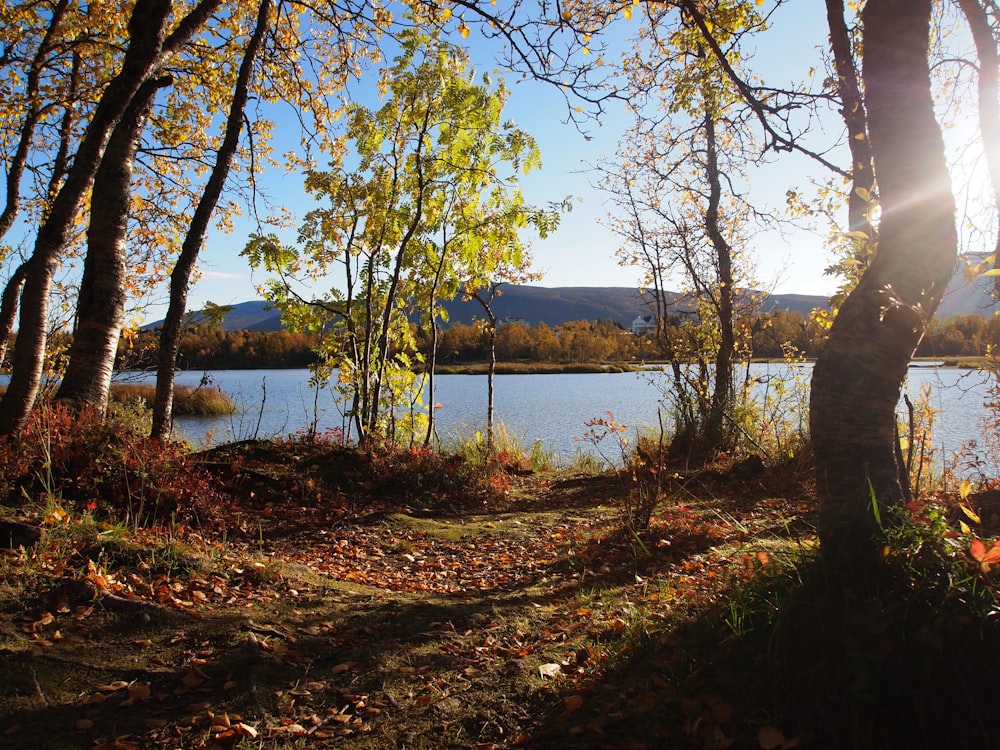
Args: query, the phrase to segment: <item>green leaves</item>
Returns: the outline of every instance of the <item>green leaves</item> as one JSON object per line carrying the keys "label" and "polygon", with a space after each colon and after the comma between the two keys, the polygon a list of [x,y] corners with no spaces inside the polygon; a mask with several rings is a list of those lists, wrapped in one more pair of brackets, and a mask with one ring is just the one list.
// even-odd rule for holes
{"label": "green leaves", "polygon": [[[544,236],[558,222],[559,208],[539,209],[526,204],[516,184],[517,176],[541,166],[536,140],[502,116],[509,93],[502,81],[485,76],[479,84],[464,50],[412,28],[399,35],[399,54],[379,76],[380,105],[376,110],[356,103],[346,109],[345,153],[352,154],[350,166],[336,159],[328,170],[306,172],[306,189],[318,202],[300,227],[297,247],[284,246],[273,236],[253,238],[244,252],[254,266],[279,276],[267,294],[291,321],[316,326],[314,311],[327,320],[321,348],[327,373],[339,369],[339,387],[363,437],[372,431],[393,430],[400,407],[412,414],[422,392],[409,357],[414,348],[411,320],[432,321],[438,316],[440,298],[457,294],[463,282],[482,287],[498,274],[515,275],[529,263],[520,232],[529,227]],[[335,286],[325,299],[315,300],[315,283],[330,280]],[[302,282],[310,282],[308,294],[301,289]]]}

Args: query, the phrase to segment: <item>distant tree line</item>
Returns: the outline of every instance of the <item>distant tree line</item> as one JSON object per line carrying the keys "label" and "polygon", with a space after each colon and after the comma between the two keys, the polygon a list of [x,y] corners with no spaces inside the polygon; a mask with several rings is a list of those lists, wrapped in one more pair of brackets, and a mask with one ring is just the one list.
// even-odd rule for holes
{"label": "distant tree line", "polygon": [[[503,324],[498,330],[496,342],[498,361],[569,363],[592,362],[632,362],[656,360],[662,356],[652,335],[637,336],[615,321],[574,321],[552,327],[544,323],[530,326],[519,323]],[[200,325],[183,334],[177,363],[180,369],[231,369],[304,368],[315,362],[317,337],[288,331],[227,331],[218,326]],[[778,310],[741,323],[752,330],[753,357],[774,359],[789,355],[811,357],[818,356],[823,334],[800,312]],[[916,354],[924,357],[981,356],[1000,345],[1000,317],[985,318],[975,315],[956,315],[944,321],[933,321]],[[439,331],[439,363],[452,365],[481,362],[487,359],[488,332],[483,325],[456,322]],[[144,330],[120,343],[117,369],[145,369],[152,365],[157,343],[157,333]],[[428,333],[416,329],[414,339],[420,352],[428,352]],[[683,320],[674,321],[677,336],[683,331]],[[60,348],[68,347],[69,339]]]}
{"label": "distant tree line", "polygon": [[[667,356],[654,334],[637,335],[612,320],[597,321],[575,321],[556,326],[549,326],[544,323],[532,326],[516,323],[502,325],[497,334],[496,347],[498,360],[567,363],[605,361],[624,362],[657,360]],[[823,335],[800,313],[781,310],[737,323],[752,332],[753,356],[778,358],[791,354],[815,357]],[[486,330],[475,324],[454,323],[439,333],[439,361],[450,364],[483,361],[488,343]],[[690,332],[686,319],[679,315],[671,318],[666,326],[671,341],[679,341]]]}
{"label": "distant tree line", "polygon": [[987,318],[977,315],[960,314],[950,317],[943,321],[933,319],[916,352],[916,356],[925,357],[968,356],[982,356],[987,354],[989,350],[995,351],[1000,343],[1000,317],[994,316]]}
{"label": "distant tree line", "polygon": [[[316,361],[315,348],[317,337],[282,329],[277,331],[227,331],[216,325],[198,325],[181,335],[176,366],[181,370],[304,368]],[[157,331],[142,331],[133,337],[125,337],[119,346],[116,370],[141,370],[154,366],[159,339]]]}

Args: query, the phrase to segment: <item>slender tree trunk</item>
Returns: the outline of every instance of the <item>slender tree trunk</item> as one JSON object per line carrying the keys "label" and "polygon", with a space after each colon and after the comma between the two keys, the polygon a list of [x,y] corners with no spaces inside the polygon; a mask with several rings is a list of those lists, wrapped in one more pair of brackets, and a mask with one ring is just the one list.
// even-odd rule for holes
{"label": "slender tree trunk", "polygon": [[707,180],[709,184],[709,200],[705,216],[705,227],[713,247],[718,273],[718,293],[717,304],[719,331],[719,348],[715,358],[714,382],[708,422],[705,429],[706,445],[708,449],[722,448],[726,442],[724,420],[732,406],[734,395],[734,368],[735,346],[734,313],[734,279],[732,257],[732,249],[722,233],[719,221],[719,210],[722,194],[721,176],[718,162],[717,143],[714,114],[707,108],[704,121],[707,159],[705,166]]}
{"label": "slender tree trunk", "polygon": [[492,453],[494,442],[494,432],[495,412],[494,408],[496,357],[496,341],[498,322],[495,314],[492,309],[492,303],[498,292],[499,284],[495,283],[491,285],[489,296],[484,298],[478,290],[471,295],[482,305],[489,321],[488,352],[488,375],[487,384],[488,388],[487,411],[487,451]]}
{"label": "slender tree trunk", "polygon": [[[870,144],[867,131],[867,116],[858,78],[852,41],[844,19],[844,0],[826,0],[827,13],[831,46],[837,78],[837,89],[841,107],[841,115],[847,128],[848,144],[852,160],[851,170],[852,188],[848,197],[848,214],[849,230],[864,232],[869,241],[874,239],[875,232],[870,219],[870,201],[875,183]],[[867,257],[863,252],[856,252],[857,258]]]}
{"label": "slender tree trunk", "polygon": [[112,133],[94,179],[87,247],[78,299],[73,343],[69,351],[69,363],[55,398],[80,405],[91,404],[102,414],[105,410],[124,318],[127,295],[127,232],[131,200],[132,168],[143,130],[158,90],[173,83],[169,77],[147,80],[140,88]]}
{"label": "slender tree trunk", "polygon": [[9,435],[19,431],[27,419],[40,385],[47,340],[49,295],[61,252],[71,231],[81,204],[90,188],[110,135],[142,83],[149,75],[159,55],[164,39],[166,23],[170,8],[170,0],[138,0],[129,21],[130,43],[124,57],[121,70],[107,85],[81,143],[66,179],[54,200],[48,216],[39,229],[22,290],[17,343],[13,354],[11,376],[6,396],[0,404],[0,435]]}
{"label": "slender tree trunk", "polygon": [[16,269],[8,281],[0,298],[0,367],[3,367],[15,320],[17,316],[18,304],[28,268],[26,261]]}
{"label": "slender tree trunk", "polygon": [[487,417],[487,451],[491,453],[494,447],[495,419],[495,386],[497,319],[490,309],[488,315],[490,319],[489,337],[488,384]]}
{"label": "slender tree trunk", "polygon": [[[345,245],[344,259],[345,273],[345,295],[343,315],[344,322],[347,332],[347,345],[349,349],[350,362],[360,363],[364,355],[362,345],[367,346],[367,339],[362,339],[355,318],[355,306],[357,302],[355,292],[356,280],[352,267],[352,255],[349,249],[355,246],[355,241],[360,223],[360,212],[355,212],[349,236]],[[364,434],[361,418],[361,390],[360,385],[355,378],[351,402],[350,414],[355,427],[358,431],[358,442],[361,443]],[[366,305],[366,310],[370,309],[370,305]],[[344,188],[349,187],[345,183]]]}
{"label": "slender tree trunk", "polygon": [[375,308],[378,285],[375,277],[376,267],[374,254],[369,253],[365,263],[366,269],[364,273],[364,309],[365,321],[363,333],[363,343],[359,369],[356,377],[360,382],[360,407],[357,411],[356,425],[359,433],[359,445],[364,445],[372,436],[369,429],[371,418],[370,413],[378,407],[372,405],[374,389],[373,363],[376,335],[375,329],[378,316]]}
{"label": "slender tree trunk", "polygon": [[910,358],[952,275],[956,259],[955,209],[942,139],[931,98],[928,53],[931,0],[868,0],[863,13],[865,53],[863,67],[871,144],[882,209],[878,254],[839,312],[813,373],[810,418],[820,510],[820,533],[824,558],[831,573],[856,582],[878,569],[881,549],[880,523],[888,522],[886,510],[902,500],[895,445],[896,407]]}
{"label": "slender tree trunk", "polygon": [[434,434],[435,422],[435,408],[436,370],[439,335],[439,330],[436,313],[436,307],[439,289],[448,251],[448,243],[446,236],[442,244],[440,261],[434,271],[434,277],[429,296],[430,335],[431,336],[428,366],[428,422],[423,443],[424,447],[429,446]]}
{"label": "slender tree trunk", "polygon": [[[35,130],[43,115],[43,105],[40,87],[40,77],[53,46],[53,40],[65,15],[68,5],[68,0],[58,0],[51,12],[49,23],[30,64],[25,81],[25,94],[28,100],[28,108],[21,127],[17,145],[10,159],[7,171],[5,204],[0,214],[0,240],[4,237],[13,225],[19,213],[22,178],[27,165]],[[0,363],[3,358],[0,352]]]}
{"label": "slender tree trunk", "polygon": [[[993,269],[1000,269],[1000,99],[1000,56],[988,15],[982,5],[976,0],[957,0],[969,24],[979,60],[978,93],[979,123],[998,221],[998,235],[993,252]],[[1000,297],[1000,275],[994,279],[995,293]]]}
{"label": "slender tree trunk", "polygon": [[174,388],[174,375],[191,277],[207,231],[211,216],[216,208],[238,147],[254,68],[268,28],[273,5],[272,0],[261,0],[254,30],[243,56],[227,119],[224,136],[211,174],[197,206],[177,260],[171,272],[169,302],[160,335],[157,364],[156,394],[154,399],[151,437],[165,441],[170,436]]}
{"label": "slender tree trunk", "polygon": [[388,363],[391,338],[390,327],[395,313],[405,255],[423,219],[424,190],[427,186],[424,175],[423,166],[425,138],[431,127],[431,110],[427,109],[424,114],[420,132],[415,138],[417,145],[412,161],[415,170],[418,187],[416,200],[412,208],[412,217],[397,248],[394,266],[387,290],[385,306],[381,313],[381,326],[377,349],[377,359],[368,428],[369,433],[376,430],[384,378]]}
{"label": "slender tree trunk", "polygon": [[[48,195],[56,195],[69,170],[71,141],[78,116],[75,106],[66,106],[63,111],[59,127],[59,144],[53,159],[53,163],[48,185]],[[72,55],[69,86],[67,94],[71,103],[78,98],[81,87],[81,80],[82,58],[78,51],[74,50]]]}

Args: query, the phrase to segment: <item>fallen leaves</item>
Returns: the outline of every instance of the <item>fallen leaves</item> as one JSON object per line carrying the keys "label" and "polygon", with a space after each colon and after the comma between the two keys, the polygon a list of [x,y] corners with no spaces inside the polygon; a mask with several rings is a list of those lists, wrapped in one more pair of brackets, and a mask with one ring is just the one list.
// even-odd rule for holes
{"label": "fallen leaves", "polygon": [[408,593],[475,593],[494,590],[510,590],[533,582],[547,573],[561,548],[556,532],[544,529],[524,529],[517,535],[497,535],[446,542],[420,530],[354,527],[338,530],[336,538],[327,540],[321,530],[321,540],[311,546],[307,554],[285,547],[274,550],[285,559],[293,559],[309,566],[311,570],[329,578]]}
{"label": "fallen leaves", "polygon": [[560,675],[562,671],[562,665],[557,663],[547,663],[539,665],[538,670],[540,677],[552,679]]}
{"label": "fallen leaves", "polygon": [[[345,738],[376,732],[386,737],[415,729],[443,745],[481,747],[545,746],[545,730],[614,747],[724,746],[742,731],[743,747],[754,740],[731,703],[696,692],[689,710],[675,711],[689,654],[673,643],[653,643],[675,615],[702,611],[733,583],[759,575],[773,564],[767,552],[740,546],[758,528],[774,523],[775,511],[761,506],[731,521],[718,512],[705,512],[693,502],[664,508],[647,534],[621,535],[615,507],[599,507],[608,497],[499,516],[425,517],[415,512],[358,518],[344,507],[308,506],[277,496],[248,500],[245,536],[222,543],[201,540],[196,564],[138,532],[135,546],[148,542],[155,555],[133,550],[120,557],[83,544],[63,559],[46,560],[54,579],[87,583],[82,590],[54,591],[17,624],[36,651],[71,653],[65,640],[85,632],[90,654],[99,654],[98,625],[128,622],[115,647],[141,666],[140,675],[104,671],[97,655],[89,683],[69,700],[80,741],[89,747],[165,747],[220,748],[252,744],[351,747]],[[119,622],[105,607],[109,595],[150,607],[127,612]],[[638,642],[652,643],[657,651],[648,664],[633,650]],[[634,718],[648,720],[655,730],[639,740]],[[119,729],[127,717],[136,717],[130,735]],[[145,610],[153,622],[132,619]]]}

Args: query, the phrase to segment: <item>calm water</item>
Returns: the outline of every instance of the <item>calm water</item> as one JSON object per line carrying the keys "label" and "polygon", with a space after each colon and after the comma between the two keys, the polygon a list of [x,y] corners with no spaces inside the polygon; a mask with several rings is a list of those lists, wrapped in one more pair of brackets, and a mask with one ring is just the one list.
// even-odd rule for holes
{"label": "calm water", "polygon": [[[634,430],[657,426],[657,409],[664,409],[659,383],[663,376],[652,373],[611,373],[599,374],[496,375],[496,416],[526,447],[537,441],[567,460],[580,448],[593,452],[587,442],[579,440],[587,430],[586,420],[606,417],[610,411],[616,421]],[[211,380],[235,399],[241,407],[235,416],[216,419],[178,418],[175,429],[194,444],[290,434],[307,428],[316,419],[319,429],[339,427],[345,423],[331,391],[310,389],[307,370],[237,370],[210,372]],[[949,368],[915,367],[910,370],[906,391],[916,402],[924,384],[930,386],[930,405],[938,411],[934,428],[935,443],[943,455],[950,455],[968,440],[979,439],[987,388],[986,376],[976,371]],[[487,387],[486,376],[448,375],[437,377],[438,434],[444,441],[457,435],[470,435],[485,425]],[[811,365],[798,366],[754,364],[750,372],[757,395],[775,394],[778,381],[807,383]],[[177,383],[198,385],[203,372],[178,373]],[[786,413],[802,402],[789,395],[786,400]]]}

